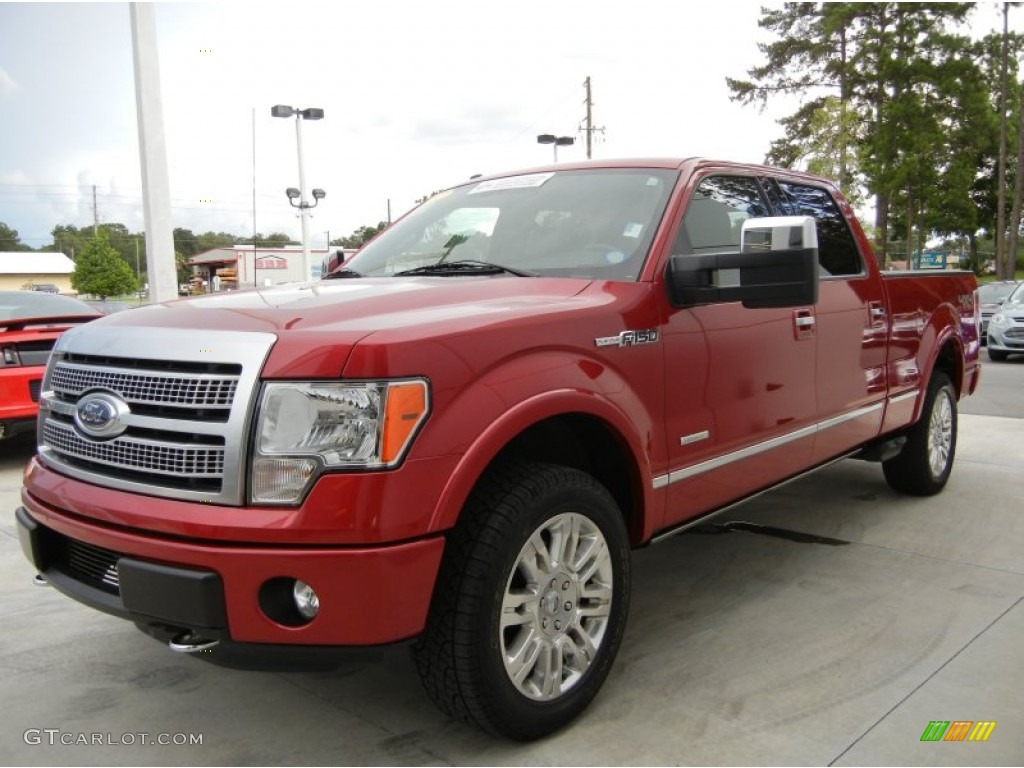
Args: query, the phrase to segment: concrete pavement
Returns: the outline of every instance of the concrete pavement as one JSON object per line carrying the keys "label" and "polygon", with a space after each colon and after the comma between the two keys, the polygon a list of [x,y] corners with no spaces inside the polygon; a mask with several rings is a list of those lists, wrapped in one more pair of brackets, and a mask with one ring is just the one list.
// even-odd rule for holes
{"label": "concrete pavement", "polygon": [[[945,493],[930,499],[903,498],[888,489],[877,465],[847,461],[745,504],[702,528],[634,553],[634,594],[626,640],[609,680],[587,714],[562,732],[535,744],[519,745],[493,739],[441,716],[422,691],[405,650],[384,650],[377,661],[351,662],[326,672],[256,672],[227,669],[171,653],[124,622],[86,609],[50,589],[35,588],[14,534],[13,517],[27,447],[0,445],[0,613],[5,631],[0,655],[0,764],[293,765],[603,765],[1021,765],[1024,761],[1024,519],[1020,511],[1024,452],[1020,420],[962,414],[957,464]],[[987,742],[921,742],[930,721],[996,721]],[[202,735],[202,745],[142,746],[139,733]],[[96,739],[103,744],[64,746],[60,740]]]}

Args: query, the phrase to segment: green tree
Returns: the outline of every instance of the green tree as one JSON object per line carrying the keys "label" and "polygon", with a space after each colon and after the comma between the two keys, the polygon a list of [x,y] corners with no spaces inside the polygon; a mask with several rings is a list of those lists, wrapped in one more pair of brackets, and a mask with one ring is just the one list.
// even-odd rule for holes
{"label": "green tree", "polygon": [[256,247],[273,248],[284,246],[295,243],[286,233],[275,232],[265,236],[258,233],[253,237],[249,239],[249,243],[255,241]]}
{"label": "green tree", "polygon": [[73,260],[84,250],[91,236],[91,231],[81,230],[73,225],[66,225],[60,224],[55,226],[51,232],[53,239],[53,248],[63,253]]}
{"label": "green tree", "polygon": [[[794,147],[818,148],[817,155],[837,154],[840,185],[849,192],[855,177],[875,196],[879,254],[884,261],[889,236],[891,205],[896,202],[903,214],[899,221],[904,230],[920,229],[926,197],[950,155],[935,152],[932,143],[943,131],[942,111],[956,98],[955,77],[974,66],[970,41],[949,31],[963,23],[972,7],[967,3],[787,3],[780,9],[763,9],[759,25],[776,35],[776,41],[760,46],[766,62],[748,71],[749,80],[726,79],[735,100],[763,105],[777,93],[799,94],[803,105],[781,121],[786,136],[772,146],[777,156],[794,155]],[[816,132],[830,125],[837,134],[832,142],[821,141]],[[830,106],[830,95],[838,101]]]}
{"label": "green tree", "polygon": [[134,292],[139,286],[132,269],[111,245],[106,231],[101,227],[77,257],[74,271],[71,276],[72,287],[79,292],[96,296],[102,299]]}
{"label": "green tree", "polygon": [[863,139],[863,126],[853,111],[845,108],[837,96],[827,96],[816,109],[807,114],[802,113],[779,120],[786,132],[783,137],[772,141],[766,159],[768,163],[782,167],[794,168],[803,167],[810,173],[835,180],[845,179],[840,188],[855,206],[863,202],[863,180],[859,179],[856,164],[849,161],[850,149]]}
{"label": "green tree", "polygon": [[190,229],[180,228],[174,228],[172,234],[175,252],[187,258],[192,256],[199,252],[199,244],[197,236]]}
{"label": "green tree", "polygon": [[197,248],[195,253],[201,253],[219,248],[231,247],[240,241],[236,236],[223,232],[216,232],[208,231],[197,236]]}
{"label": "green tree", "polygon": [[375,226],[363,226],[354,231],[350,236],[337,239],[331,241],[331,245],[340,246],[344,248],[359,248],[385,230],[388,226],[387,222],[381,221]]}
{"label": "green tree", "polygon": [[21,242],[18,231],[10,227],[5,222],[0,222],[0,251],[17,252],[34,250],[29,246]]}

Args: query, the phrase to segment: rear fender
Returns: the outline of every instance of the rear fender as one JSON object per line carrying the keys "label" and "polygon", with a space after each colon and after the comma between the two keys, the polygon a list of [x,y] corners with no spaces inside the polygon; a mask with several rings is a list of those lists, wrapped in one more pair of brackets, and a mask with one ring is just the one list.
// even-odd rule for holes
{"label": "rear fender", "polygon": [[[915,423],[921,416],[928,384],[937,370],[943,370],[950,376],[958,398],[962,396],[966,372],[966,361],[963,343],[956,330],[960,327],[960,318],[950,305],[942,304],[932,315],[922,335],[918,355],[919,370],[921,371],[920,392],[915,404],[912,422]],[[950,348],[952,353],[943,353]]]}

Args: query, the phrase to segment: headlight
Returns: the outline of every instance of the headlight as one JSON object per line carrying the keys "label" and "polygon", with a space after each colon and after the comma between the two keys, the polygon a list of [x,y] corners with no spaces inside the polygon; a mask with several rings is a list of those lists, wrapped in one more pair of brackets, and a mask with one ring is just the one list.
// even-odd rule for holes
{"label": "headlight", "polygon": [[263,385],[255,433],[255,449],[252,470],[252,500],[256,503],[294,503],[299,501],[317,475],[324,469],[333,467],[386,468],[399,463],[428,411],[428,386],[426,381],[418,379],[392,382],[268,382]]}
{"label": "headlight", "polygon": [[1007,323],[1007,319],[1006,315],[1002,312],[996,312],[992,317],[989,324],[999,325],[1003,325]]}

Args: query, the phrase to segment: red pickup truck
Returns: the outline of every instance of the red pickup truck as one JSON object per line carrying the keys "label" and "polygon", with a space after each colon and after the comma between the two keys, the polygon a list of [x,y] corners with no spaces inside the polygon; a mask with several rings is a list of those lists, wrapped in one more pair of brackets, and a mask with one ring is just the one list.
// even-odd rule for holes
{"label": "red pickup truck", "polygon": [[604,682],[622,639],[630,596],[630,552],[768,488],[847,456],[880,461],[889,485],[912,494],[935,494],[948,482],[956,448],[957,402],[978,386],[979,317],[972,274],[960,272],[882,274],[847,202],[832,183],[806,174],[727,162],[658,159],[554,166],[470,181],[430,198],[319,282],[176,301],[113,315],[64,334],[50,358],[41,399],[37,453],[26,469],[18,526],[24,550],[43,579],[77,600],[167,635],[177,650],[206,649],[215,643],[362,647],[408,640],[430,697],[447,713],[511,738],[534,739],[562,726],[583,710]]}

